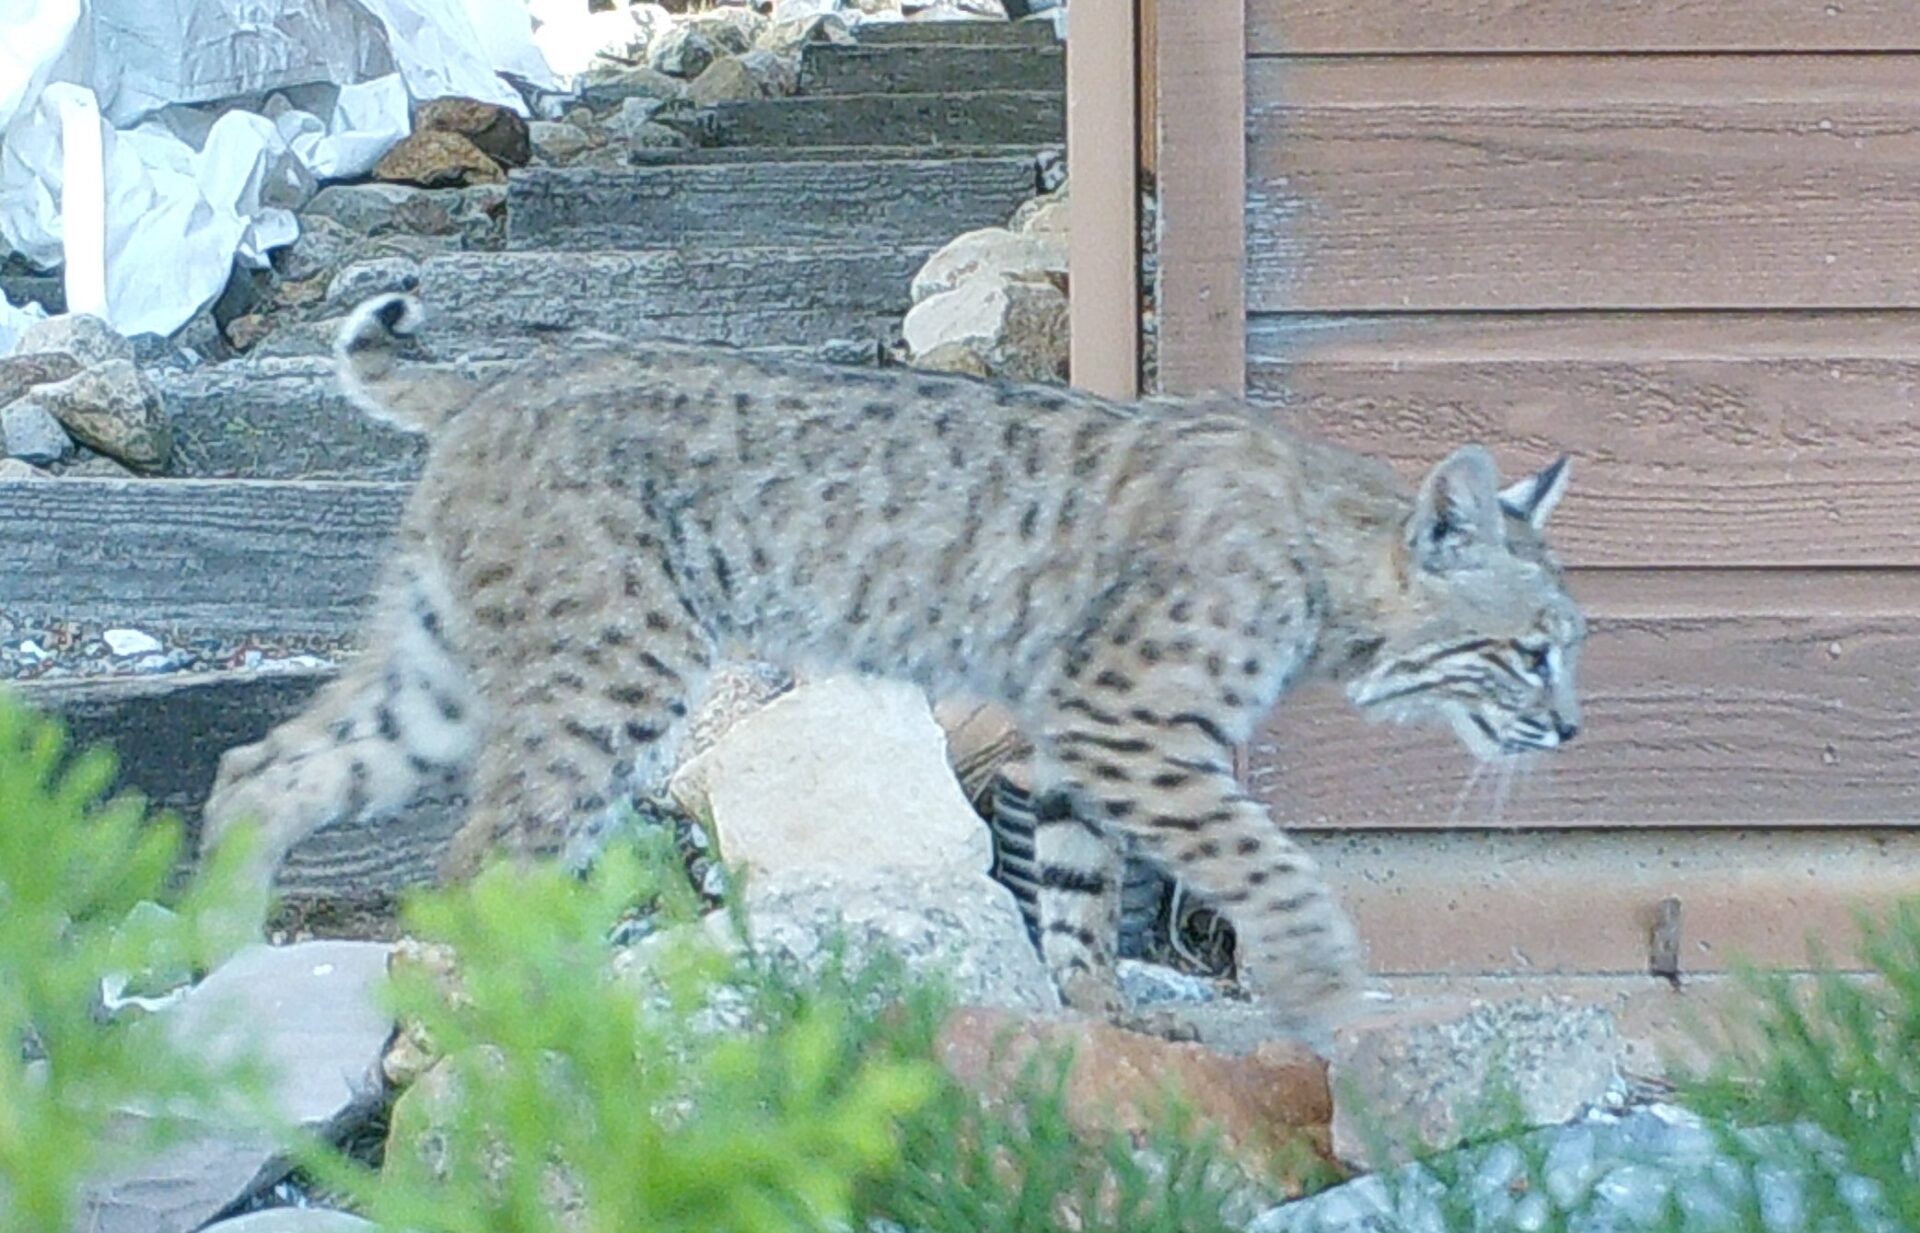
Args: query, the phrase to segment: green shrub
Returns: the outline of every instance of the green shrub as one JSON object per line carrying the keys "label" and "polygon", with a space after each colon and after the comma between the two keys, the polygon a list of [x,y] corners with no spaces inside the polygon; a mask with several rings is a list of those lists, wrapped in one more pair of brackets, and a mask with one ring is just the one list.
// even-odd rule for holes
{"label": "green shrub", "polygon": [[934,1086],[930,1062],[849,1053],[853,1007],[817,998],[778,1021],[710,1031],[699,1024],[742,970],[738,960],[698,929],[672,931],[650,940],[657,982],[613,977],[607,935],[635,903],[651,903],[667,928],[684,923],[692,893],[668,862],[616,850],[583,882],[552,868],[493,867],[468,887],[426,894],[408,905],[409,932],[451,946],[460,959],[455,993],[413,976],[396,981],[396,1010],[420,1023],[453,1068],[447,1108],[431,1139],[400,1126],[378,1173],[321,1150],[310,1164],[326,1183],[343,1188],[381,1224],[428,1233],[535,1232],[551,1229],[772,1233],[845,1227],[858,1181],[895,1166],[900,1145],[892,1127],[924,1102]]}
{"label": "green shrub", "polygon": [[[80,1180],[107,1159],[102,1137],[129,1103],[174,1116],[142,1118],[139,1127],[121,1126],[120,1146],[133,1150],[178,1132],[185,1118],[237,1080],[232,1070],[220,1075],[172,1049],[152,1024],[100,1026],[92,1012],[103,975],[196,967],[231,946],[233,939],[215,935],[210,908],[222,900],[231,876],[225,867],[180,887],[170,885],[181,843],[180,827],[171,817],[149,818],[143,801],[131,796],[102,800],[114,777],[114,759],[102,749],[70,757],[61,726],[0,693],[0,1233],[38,1233],[68,1227]],[[137,904],[176,899],[179,913],[129,913]]]}

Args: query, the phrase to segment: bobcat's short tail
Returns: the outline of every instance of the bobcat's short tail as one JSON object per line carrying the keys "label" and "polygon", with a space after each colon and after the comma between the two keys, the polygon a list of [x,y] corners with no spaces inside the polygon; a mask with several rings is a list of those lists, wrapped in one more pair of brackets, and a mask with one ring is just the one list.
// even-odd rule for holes
{"label": "bobcat's short tail", "polygon": [[366,414],[410,432],[431,433],[466,406],[476,391],[476,382],[447,368],[413,362],[410,356],[427,314],[418,297],[407,293],[387,293],[365,300],[354,308],[337,335],[334,350],[338,379],[347,398]]}

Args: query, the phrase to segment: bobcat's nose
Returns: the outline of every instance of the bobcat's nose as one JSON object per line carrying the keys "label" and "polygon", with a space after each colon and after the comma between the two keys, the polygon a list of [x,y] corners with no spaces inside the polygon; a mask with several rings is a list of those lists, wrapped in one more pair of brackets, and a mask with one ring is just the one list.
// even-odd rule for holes
{"label": "bobcat's nose", "polygon": [[1567,721],[1555,713],[1553,720],[1559,743],[1563,745],[1572,741],[1579,731],[1579,724]]}

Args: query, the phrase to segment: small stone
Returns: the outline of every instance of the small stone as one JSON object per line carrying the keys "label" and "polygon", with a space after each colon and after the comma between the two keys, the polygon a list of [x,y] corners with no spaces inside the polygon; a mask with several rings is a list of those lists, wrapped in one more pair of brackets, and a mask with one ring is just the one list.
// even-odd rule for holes
{"label": "small stone", "polygon": [[592,141],[587,132],[573,124],[563,121],[534,121],[528,126],[532,153],[542,162],[552,165],[564,166],[592,147]]}
{"label": "small stone", "polygon": [[960,1082],[992,1102],[1008,1099],[1027,1064],[1063,1049],[1073,1052],[1065,1093],[1067,1117],[1085,1135],[1119,1132],[1137,1137],[1151,1130],[1170,1097],[1179,1101],[1198,1119],[1198,1129],[1216,1133],[1224,1151],[1260,1174],[1277,1165],[1298,1169],[1302,1161],[1275,1156],[1275,1152],[1298,1153],[1304,1144],[1314,1159],[1326,1160],[1332,1101],[1325,1064],[1304,1046],[1270,1042],[1246,1056],[1231,1056],[1194,1043],[1175,1043],[1082,1018],[1059,1021],[1024,1019],[1005,1012],[969,1007],[957,1011],[942,1028],[935,1053],[941,1063]]}
{"label": "small stone", "polygon": [[584,102],[594,108],[610,108],[630,98],[645,98],[668,102],[685,99],[687,91],[687,83],[646,65],[596,68],[586,74],[580,93]]}
{"label": "small stone", "polygon": [[[943,976],[961,1004],[1051,1013],[1060,1007],[1058,993],[1028,937],[1019,909],[1008,890],[984,874],[919,868],[835,868],[815,866],[780,870],[748,877],[741,903],[752,944],[765,959],[803,974],[817,974],[831,957],[833,941],[844,940],[847,960],[857,966],[884,951],[898,956],[912,973]],[[714,920],[725,921],[727,909],[720,909]]]}
{"label": "small stone", "polygon": [[329,283],[325,301],[335,308],[348,309],[375,295],[412,290],[419,286],[419,264],[409,258],[387,257],[355,262],[341,269]]}
{"label": "small stone", "polygon": [[726,862],[744,864],[754,875],[803,868],[917,869],[985,873],[991,866],[991,841],[986,826],[964,798],[946,760],[945,740],[920,689],[894,682],[829,677],[805,684],[740,719],[707,751],[683,765],[670,779],[670,792],[690,815],[711,820],[719,849]]}
{"label": "small stone", "polygon": [[677,149],[690,147],[693,143],[687,135],[672,127],[651,121],[645,121],[619,127],[619,135],[625,149],[611,145],[592,152],[585,161],[590,161],[599,156],[607,156],[607,165],[618,166],[625,165],[626,149]]}
{"label": "small stone", "polygon": [[933,255],[914,278],[910,293],[915,304],[931,296],[950,291],[973,278],[1000,277],[1015,281],[1047,282],[1064,291],[1068,272],[1067,245],[1055,239],[1016,232],[1002,228],[985,228],[962,234]]}
{"label": "small stone", "polygon": [[[1372,1014],[1337,1028],[1333,1052],[1336,1086],[1342,1097],[1334,1122],[1334,1147],[1342,1159],[1374,1168],[1389,1162],[1374,1159],[1368,1130],[1377,1130],[1391,1161],[1418,1150],[1451,1148],[1468,1134],[1506,1128],[1481,1124],[1490,1119],[1516,1119],[1525,1127],[1558,1124],[1602,1099],[1618,1075],[1623,1048],[1610,1013],[1603,1008],[1544,998],[1489,1003],[1448,1001]],[[1496,1100],[1504,1091],[1512,1100]]]}
{"label": "small stone", "polygon": [[170,425],[156,388],[130,360],[109,360],[60,382],[35,387],[32,394],[79,442],[139,469],[157,469],[165,465],[171,450]]}
{"label": "small stone", "polygon": [[981,356],[992,375],[1026,381],[1061,381],[1065,378],[1069,352],[1068,298],[1053,285],[979,276],[952,290],[925,298],[908,313],[901,329],[911,356],[928,355],[943,344],[959,344]]}
{"label": "small stone", "polygon": [[1070,202],[1064,193],[1057,193],[1023,206],[1009,223],[1010,228],[1025,234],[1064,245],[1068,242],[1070,234]]}
{"label": "small stone", "polygon": [[9,458],[32,464],[48,464],[60,461],[73,451],[73,442],[56,417],[30,394],[9,403],[0,413],[0,437],[4,437],[5,451]]}
{"label": "small stone", "polygon": [[67,313],[33,322],[18,338],[14,351],[16,355],[52,352],[69,354],[84,368],[113,360],[133,361],[134,355],[131,343],[100,318],[87,314]]}
{"label": "small stone", "polygon": [[373,175],[380,180],[432,188],[503,182],[504,173],[496,162],[470,140],[461,134],[438,130],[415,131],[395,146],[375,165]]}
{"label": "small stone", "polygon": [[716,58],[691,84],[688,93],[693,102],[700,106],[778,96],[792,93],[797,87],[797,77],[791,65],[770,52],[759,50],[740,55]]}
{"label": "small stone", "polygon": [[913,357],[912,366],[923,369],[984,378],[993,376],[992,366],[978,351],[965,343],[948,342],[938,344],[924,354]]}
{"label": "small stone", "polygon": [[1116,972],[1122,990],[1131,1005],[1142,1007],[1162,1005],[1203,1005],[1220,1000],[1219,987],[1212,981],[1160,965],[1133,959],[1122,959],[1116,962]]}
{"label": "small stone", "polygon": [[25,394],[34,386],[58,382],[74,375],[86,367],[72,355],[62,352],[41,352],[0,357],[0,406],[4,406]]}
{"label": "small stone", "polygon": [[269,317],[256,313],[236,318],[227,325],[226,334],[229,343],[237,352],[249,351],[273,329],[273,323]]}
{"label": "small stone", "polygon": [[661,99],[644,96],[634,96],[623,99],[606,122],[607,129],[616,136],[625,138],[642,126],[651,123],[666,105]]}
{"label": "small stone", "polygon": [[161,641],[148,633],[135,629],[116,628],[103,631],[102,638],[111,653],[118,657],[129,657],[161,651],[164,647]]}
{"label": "small stone", "polygon": [[780,55],[795,55],[804,47],[813,45],[852,46],[857,42],[845,19],[835,13],[822,12],[810,15],[791,17],[771,22],[755,40],[757,47]]}
{"label": "small stone", "polygon": [[52,474],[21,460],[13,458],[0,459],[0,482],[9,482],[31,480],[43,480],[53,478]]}
{"label": "small stone", "polygon": [[461,189],[429,190],[400,184],[368,183],[323,187],[302,213],[303,224],[322,217],[340,224],[354,239],[334,251],[331,263],[314,265],[314,275],[332,269],[351,256],[359,238],[393,235],[453,238],[466,241],[468,247],[485,247],[480,241],[489,230],[498,230],[504,209],[504,189],[490,185]]}
{"label": "small stone", "polygon": [[424,103],[415,114],[415,129],[451,132],[463,136],[503,168],[523,167],[531,160],[531,148],[528,124],[520,115],[506,107],[469,98],[443,97]]}
{"label": "small stone", "polygon": [[686,79],[697,78],[717,58],[727,51],[717,43],[713,37],[694,23],[688,22],[677,26],[654,44],[649,53],[649,64],[655,70],[671,76]]}

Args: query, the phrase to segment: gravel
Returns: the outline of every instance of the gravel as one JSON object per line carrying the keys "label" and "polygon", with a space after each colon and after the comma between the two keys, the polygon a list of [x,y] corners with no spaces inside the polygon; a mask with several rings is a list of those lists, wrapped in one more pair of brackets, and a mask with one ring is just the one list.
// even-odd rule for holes
{"label": "gravel", "polygon": [[74,622],[20,622],[0,615],[0,678],[17,681],[153,675],[222,670],[295,671],[333,667],[345,656],[345,648],[336,640],[295,636],[207,637],[169,630],[156,631]]}

